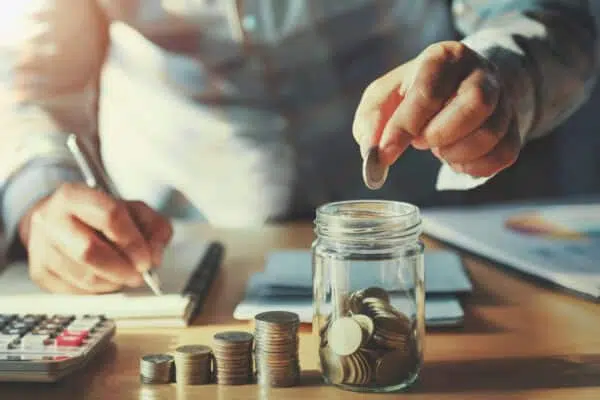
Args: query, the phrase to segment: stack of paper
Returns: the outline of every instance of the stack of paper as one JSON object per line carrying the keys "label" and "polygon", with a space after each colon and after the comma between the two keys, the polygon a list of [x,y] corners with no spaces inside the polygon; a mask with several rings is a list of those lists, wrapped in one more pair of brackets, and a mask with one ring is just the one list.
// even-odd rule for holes
{"label": "stack of paper", "polygon": [[[275,310],[283,310],[295,312],[300,316],[301,322],[312,322],[313,307],[312,264],[310,250],[283,250],[269,254],[264,271],[251,276],[247,285],[245,299],[235,308],[234,317],[241,320],[251,319],[260,312]],[[464,315],[457,294],[471,292],[472,285],[463,267],[460,257],[452,251],[427,251],[425,255],[426,295],[426,321],[428,326],[453,325],[461,323]],[[355,290],[377,285],[378,278],[373,276],[371,268],[361,268],[360,263],[355,263],[351,276],[350,289]],[[399,310],[407,306],[405,298],[392,294],[392,301]]]}

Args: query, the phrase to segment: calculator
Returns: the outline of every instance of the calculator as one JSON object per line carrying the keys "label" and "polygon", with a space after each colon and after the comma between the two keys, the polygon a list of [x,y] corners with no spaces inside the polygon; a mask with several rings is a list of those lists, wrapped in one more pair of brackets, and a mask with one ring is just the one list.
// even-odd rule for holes
{"label": "calculator", "polygon": [[69,374],[81,368],[96,354],[109,344],[116,330],[115,322],[100,315],[34,315],[0,314],[0,381],[52,382],[57,381]]}

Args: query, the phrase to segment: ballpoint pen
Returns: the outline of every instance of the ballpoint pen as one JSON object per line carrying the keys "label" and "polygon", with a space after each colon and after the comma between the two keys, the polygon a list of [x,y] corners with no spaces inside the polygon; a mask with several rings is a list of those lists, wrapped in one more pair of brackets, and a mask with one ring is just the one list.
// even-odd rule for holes
{"label": "ballpoint pen", "polygon": [[[105,191],[113,197],[117,199],[121,198],[115,186],[103,169],[93,156],[93,154],[83,141],[79,140],[75,134],[70,134],[67,140],[67,146],[78,165],[82,173],[86,183],[89,187]],[[156,295],[161,295],[160,282],[157,275],[151,270],[143,271],[142,275],[145,282]]]}

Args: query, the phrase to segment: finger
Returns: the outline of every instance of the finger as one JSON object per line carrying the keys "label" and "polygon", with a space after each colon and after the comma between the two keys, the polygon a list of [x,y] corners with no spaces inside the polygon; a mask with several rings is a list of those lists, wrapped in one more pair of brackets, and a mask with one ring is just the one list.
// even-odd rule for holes
{"label": "finger", "polygon": [[115,284],[137,287],[143,283],[142,277],[125,257],[108,243],[94,230],[77,219],[72,217],[66,217],[53,225],[51,239],[61,252],[78,264],[83,264],[93,269],[96,275]]}
{"label": "finger", "polygon": [[172,226],[168,219],[164,217],[143,202],[139,201],[129,201],[128,206],[132,216],[140,228],[146,240],[150,246],[154,265],[157,266],[161,264],[164,249],[172,238],[173,232]]}
{"label": "finger", "polygon": [[414,60],[396,68],[374,81],[366,88],[362,95],[354,117],[352,131],[355,140],[360,147],[363,154],[372,146],[377,145],[381,137],[383,127],[385,123],[389,118],[396,106],[400,103],[404,89],[405,83],[414,67]]}
{"label": "finger", "polygon": [[[409,134],[403,131],[398,131],[391,142],[390,141],[384,149],[379,146],[379,160],[385,165],[392,165],[406,149],[410,144],[413,137]],[[380,107],[378,125],[369,147],[378,146],[385,128],[387,125],[389,120],[402,101],[402,97],[397,91],[393,91],[384,103]]]}
{"label": "finger", "polygon": [[63,294],[90,294],[90,292],[74,286],[60,278],[44,266],[38,266],[40,267],[30,268],[30,279],[34,282],[41,288],[52,293]]}
{"label": "finger", "polygon": [[521,140],[514,122],[511,122],[508,133],[502,139],[489,153],[471,162],[460,164],[459,171],[477,177],[485,177],[490,176],[512,165],[517,159],[521,146]]}
{"label": "finger", "polygon": [[427,125],[422,133],[430,147],[439,147],[451,145],[472,132],[482,125],[494,111],[498,103],[500,90],[499,85],[493,76],[483,69],[477,69],[460,84],[457,93]]}
{"label": "finger", "polygon": [[439,43],[427,48],[419,57],[419,65],[414,81],[406,93],[401,105],[397,109],[387,123],[380,142],[380,148],[384,148],[394,141],[394,137],[401,132],[406,132],[413,136],[419,136],[428,122],[444,105],[456,91],[460,83],[473,68],[475,57],[462,45]]}
{"label": "finger", "polygon": [[83,223],[101,232],[111,242],[122,250],[140,272],[150,268],[151,260],[150,251],[141,233],[132,219],[124,202],[115,200],[105,193],[75,184],[64,184],[55,201],[67,204],[70,212]]}
{"label": "finger", "polygon": [[47,248],[45,256],[45,264],[50,271],[55,275],[73,286],[86,292],[95,293],[102,293],[113,292],[119,290],[121,286],[98,276],[93,269],[88,266],[76,263],[68,257],[57,247],[50,244]]}
{"label": "finger", "polygon": [[481,127],[462,139],[450,145],[446,146],[432,148],[436,152],[438,156],[450,163],[465,163],[473,161],[490,152],[506,134],[511,117],[507,111],[507,107],[503,104],[498,106],[495,111]]}

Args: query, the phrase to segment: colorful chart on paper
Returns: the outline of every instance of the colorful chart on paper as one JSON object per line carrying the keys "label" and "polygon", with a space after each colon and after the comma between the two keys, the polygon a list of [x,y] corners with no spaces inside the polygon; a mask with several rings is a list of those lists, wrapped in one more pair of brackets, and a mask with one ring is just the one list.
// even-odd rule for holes
{"label": "colorful chart on paper", "polygon": [[530,236],[538,236],[551,239],[568,240],[596,239],[600,238],[600,205],[596,204],[588,205],[571,205],[548,207],[541,208],[537,211],[530,211],[513,215],[506,219],[505,224],[507,228],[519,233]]}

